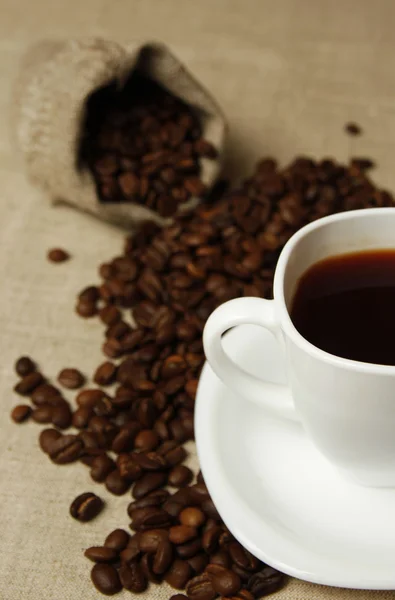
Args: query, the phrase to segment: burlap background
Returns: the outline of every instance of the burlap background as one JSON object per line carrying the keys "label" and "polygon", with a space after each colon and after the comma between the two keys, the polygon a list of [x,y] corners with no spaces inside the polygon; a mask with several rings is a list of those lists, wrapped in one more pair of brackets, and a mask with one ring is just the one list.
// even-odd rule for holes
{"label": "burlap background", "polygon": [[[7,416],[16,399],[10,390],[14,382],[12,363],[23,351],[35,357],[50,377],[63,366],[80,365],[88,375],[99,360],[100,325],[82,322],[73,313],[74,295],[85,283],[96,280],[97,263],[116,254],[122,243],[122,232],[65,207],[49,208],[39,193],[27,184],[7,138],[10,87],[26,45],[48,36],[104,35],[123,42],[138,37],[164,40],[217,98],[230,121],[231,133],[227,163],[228,171],[236,175],[247,172],[255,158],[269,152],[284,161],[301,152],[317,156],[332,155],[344,160],[352,153],[373,155],[380,165],[374,177],[382,184],[395,190],[395,83],[394,32],[395,4],[390,0],[342,0],[276,0],[116,0],[35,0],[0,0],[0,170],[1,174],[0,267],[2,286],[0,305],[0,385],[2,418],[0,422],[0,596],[2,600],[98,600],[102,597],[90,586],[88,561],[81,556],[84,548],[100,541],[112,527],[128,525],[124,509],[128,499],[112,497],[91,481],[84,466],[54,467],[37,448],[38,425],[15,426]],[[370,592],[330,589],[294,581],[275,597],[279,600],[316,600],[340,598],[347,600],[395,599],[395,592]],[[81,525],[68,517],[68,507],[75,494],[94,489],[108,499],[107,509],[91,524]],[[45,261],[46,250],[56,244],[70,249],[74,260],[62,265],[51,265]],[[346,120],[355,119],[363,125],[366,133],[360,140],[352,140],[341,131]],[[170,597],[170,589],[151,587],[145,597],[160,600]],[[126,592],[118,598],[131,597]]]}

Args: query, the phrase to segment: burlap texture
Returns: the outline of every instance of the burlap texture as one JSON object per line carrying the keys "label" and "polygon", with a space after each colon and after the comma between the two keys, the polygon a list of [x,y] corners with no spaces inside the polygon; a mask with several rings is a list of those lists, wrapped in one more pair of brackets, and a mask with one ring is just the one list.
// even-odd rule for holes
{"label": "burlap texture", "polygon": [[[222,112],[212,97],[163,43],[136,43],[123,46],[115,42],[101,38],[69,39],[63,42],[46,40],[29,49],[22,63],[14,94],[13,126],[17,144],[23,156],[27,173],[31,180],[46,192],[48,198],[55,202],[64,202],[107,221],[129,228],[151,217],[159,223],[170,222],[144,206],[133,203],[101,203],[98,199],[92,175],[86,170],[81,171],[76,168],[78,150],[84,118],[86,100],[91,93],[115,79],[122,85],[138,64],[140,72],[145,74],[191,106],[196,112],[201,123],[203,137],[212,143],[218,151],[218,157],[214,160],[202,159],[201,180],[210,188],[215,181],[220,170],[225,134],[225,120]],[[183,211],[197,204],[198,198],[193,198],[178,209]]]}
{"label": "burlap texture", "polygon": [[[25,352],[37,358],[47,376],[54,377],[61,367],[79,365],[89,375],[102,358],[99,348],[102,337],[100,324],[81,321],[73,312],[75,295],[85,284],[97,282],[97,265],[120,252],[123,239],[122,232],[66,207],[50,208],[39,191],[26,183],[24,173],[8,138],[10,90],[26,48],[48,35],[58,38],[99,34],[122,43],[138,36],[164,40],[214,94],[229,118],[232,131],[226,160],[228,173],[236,178],[249,172],[255,158],[272,153],[284,163],[298,153],[347,159],[352,153],[371,156],[380,164],[374,176],[380,184],[395,190],[395,76],[394,3],[390,0],[345,0],[341,4],[328,0],[280,0],[202,0],[193,3],[182,0],[71,0],[2,1],[0,25],[0,166],[1,181],[0,258],[1,293],[0,298],[0,388],[1,406],[0,435],[0,600],[103,600],[92,586],[89,577],[90,563],[82,556],[84,548],[99,543],[112,528],[127,525],[126,507],[129,497],[115,498],[91,480],[83,465],[56,467],[39,451],[36,438],[41,427],[33,424],[18,426],[9,421],[9,411],[19,399],[10,391],[15,382],[12,366],[16,357]],[[311,585],[294,580],[273,599],[284,600],[395,600],[395,592],[352,591]],[[93,490],[108,501],[106,509],[96,521],[82,526],[67,515],[70,502],[78,493]],[[74,255],[71,261],[62,265],[49,265],[44,257],[48,248],[62,245]],[[366,130],[361,139],[351,139],[343,133],[343,124],[353,118]],[[170,588],[152,586],[143,598],[167,600],[171,594]],[[133,597],[125,592],[115,597],[121,600]]]}

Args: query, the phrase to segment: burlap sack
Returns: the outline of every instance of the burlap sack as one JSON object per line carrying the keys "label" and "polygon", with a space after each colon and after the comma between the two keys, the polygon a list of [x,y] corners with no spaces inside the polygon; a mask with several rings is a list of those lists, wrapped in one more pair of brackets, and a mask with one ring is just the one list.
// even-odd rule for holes
{"label": "burlap sack", "polygon": [[[116,79],[122,84],[133,70],[144,51],[144,61],[138,67],[144,73],[195,109],[201,121],[203,136],[218,149],[218,160],[203,159],[201,178],[209,189],[215,181],[219,173],[226,128],[225,119],[216,102],[179,61],[163,44],[154,43],[133,45],[125,49],[114,42],[96,38],[85,40],[71,40],[63,42],[44,42],[29,51],[17,83],[14,101],[14,128],[18,146],[23,155],[29,178],[47,192],[49,198],[54,202],[64,202],[100,218],[129,228],[146,218],[153,218],[159,223],[168,222],[146,207],[132,203],[108,204],[99,202],[92,176],[88,171],[79,172],[75,167],[87,97],[97,89]],[[198,203],[198,199],[193,198],[182,206],[183,210]]]}

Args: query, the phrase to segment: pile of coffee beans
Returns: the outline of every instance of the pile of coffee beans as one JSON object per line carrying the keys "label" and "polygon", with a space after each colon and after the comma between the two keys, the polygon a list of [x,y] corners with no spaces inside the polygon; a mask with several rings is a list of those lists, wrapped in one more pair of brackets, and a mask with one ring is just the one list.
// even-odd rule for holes
{"label": "pile of coffee beans", "polygon": [[79,167],[88,167],[95,181],[99,199],[103,202],[132,202],[143,205],[155,211],[162,217],[169,217],[177,211],[178,207],[193,197],[203,197],[207,190],[200,178],[201,158],[215,159],[218,154],[214,146],[203,138],[198,114],[155,82],[143,76],[137,70],[120,90],[115,82],[95,92],[87,101],[87,112],[79,154]]}
{"label": "pile of coffee beans", "polygon": [[[150,583],[165,581],[177,589],[185,589],[189,600],[213,600],[219,596],[243,600],[263,597],[283,587],[285,576],[257,560],[235,540],[220,518],[200,474],[194,484],[192,471],[183,464],[187,455],[183,443],[193,439],[194,401],[203,360],[202,331],[209,314],[222,302],[240,296],[271,297],[274,268],[283,245],[300,226],[330,213],[358,208],[394,206],[393,196],[375,187],[366,174],[367,162],[354,161],[347,167],[328,160],[317,162],[301,157],[281,171],[273,159],[260,160],[253,175],[236,190],[176,218],[173,224],[161,229],[150,221],[141,225],[138,231],[126,240],[123,254],[99,266],[100,284],[87,286],[77,297],[76,312],[83,318],[99,317],[105,328],[102,350],[106,358],[91,376],[97,387],[87,387],[77,393],[73,410],[58,388],[47,381],[29,358],[23,357],[16,362],[16,372],[21,378],[14,391],[31,399],[32,406],[23,403],[13,410],[12,417],[16,423],[31,419],[53,425],[40,433],[40,448],[58,465],[79,461],[88,467],[92,478],[117,496],[131,491],[133,500],[127,508],[132,536],[121,528],[109,534],[103,545],[87,549],[86,557],[95,562],[91,575],[93,583],[101,593],[112,595],[124,588],[139,593]],[[99,498],[89,491],[75,500],[70,510],[76,519],[86,520],[103,506]],[[57,380],[70,388],[83,383],[83,375],[68,368]],[[61,432],[72,425],[75,432]],[[187,596],[178,594],[173,599],[181,600]]]}

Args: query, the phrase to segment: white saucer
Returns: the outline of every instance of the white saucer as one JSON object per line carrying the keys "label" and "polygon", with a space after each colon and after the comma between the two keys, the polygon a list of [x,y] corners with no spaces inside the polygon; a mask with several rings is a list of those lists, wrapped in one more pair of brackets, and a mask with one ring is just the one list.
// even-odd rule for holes
{"label": "white saucer", "polygon": [[[224,521],[235,537],[256,556],[266,563],[292,576],[312,582],[335,586],[368,589],[395,589],[395,490],[364,488],[343,479],[315,448],[298,425],[270,417],[261,408],[237,396],[224,386],[206,363],[203,370],[197,394],[195,421],[196,442],[202,471],[210,493]],[[279,349],[270,334],[255,326],[243,326],[228,332],[224,338],[225,350],[247,370],[262,377],[267,376],[278,382],[285,380]]]}

